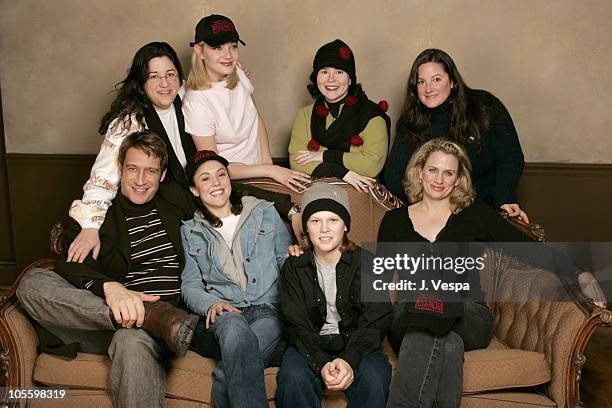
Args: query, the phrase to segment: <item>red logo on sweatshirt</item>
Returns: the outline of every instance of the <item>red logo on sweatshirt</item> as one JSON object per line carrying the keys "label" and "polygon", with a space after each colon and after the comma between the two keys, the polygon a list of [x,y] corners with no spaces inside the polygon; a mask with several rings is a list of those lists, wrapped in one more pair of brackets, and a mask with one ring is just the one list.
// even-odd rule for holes
{"label": "red logo on sweatshirt", "polygon": [[419,294],[416,299],[414,307],[415,310],[420,310],[433,312],[440,313],[444,313],[444,301],[439,297],[434,295],[424,294]]}

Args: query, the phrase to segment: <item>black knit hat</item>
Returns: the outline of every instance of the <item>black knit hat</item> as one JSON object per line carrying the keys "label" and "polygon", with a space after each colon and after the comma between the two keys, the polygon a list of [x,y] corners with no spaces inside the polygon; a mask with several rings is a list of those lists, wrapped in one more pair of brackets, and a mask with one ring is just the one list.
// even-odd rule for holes
{"label": "black knit hat", "polygon": [[198,168],[204,163],[210,160],[216,160],[226,167],[230,164],[226,159],[219,155],[215,152],[210,150],[202,150],[195,153],[195,155],[188,160],[185,171],[188,178],[189,185],[193,183],[193,178]]}
{"label": "black knit hat", "polygon": [[228,17],[213,14],[201,19],[196,26],[195,31],[195,37],[194,42],[190,42],[191,47],[203,41],[211,47],[216,47],[228,42],[235,42],[239,41],[241,44],[246,45],[240,38],[232,21]]}
{"label": "black knit hat", "polygon": [[335,213],[343,220],[348,231],[350,231],[350,223],[351,219],[348,193],[341,187],[323,182],[313,183],[304,194],[301,202],[302,212],[302,225],[305,226],[309,217],[313,214],[320,211],[329,211]]}
{"label": "black knit hat", "polygon": [[313,61],[313,70],[310,76],[310,81],[315,84],[317,76],[319,70],[326,67],[331,67],[343,70],[348,74],[354,86],[356,82],[355,61],[353,53],[346,43],[339,39],[333,41],[322,46],[317,52]]}

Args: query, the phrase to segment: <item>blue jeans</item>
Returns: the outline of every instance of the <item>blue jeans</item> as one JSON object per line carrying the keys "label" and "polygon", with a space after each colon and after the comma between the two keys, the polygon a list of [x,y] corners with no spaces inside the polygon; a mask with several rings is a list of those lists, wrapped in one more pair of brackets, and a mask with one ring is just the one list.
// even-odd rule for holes
{"label": "blue jeans", "polygon": [[[412,327],[404,328],[405,332],[400,348],[396,376],[390,390],[387,408],[428,408],[432,407],[443,408],[456,408],[460,406],[463,384],[463,359],[465,351],[487,347],[491,339],[493,330],[493,316],[487,307],[473,301],[465,301],[464,306],[464,315],[453,326],[449,333],[437,336],[428,330]],[[397,350],[397,345],[390,334],[390,340]],[[398,314],[403,312],[403,309],[396,309]]]}
{"label": "blue jeans", "polygon": [[[284,354],[278,377],[278,388],[276,400],[277,408],[307,408],[321,407],[324,384],[320,374],[314,372],[299,351],[293,347],[289,347]],[[391,366],[386,355],[382,349],[378,349],[362,359],[354,373],[354,381],[345,392],[349,400],[348,408],[384,408],[387,401],[391,376]]]}
{"label": "blue jeans", "polygon": [[277,309],[267,305],[256,305],[241,309],[241,313],[226,312],[222,315],[215,318],[215,323],[210,325],[209,329],[205,330],[205,319],[200,319],[196,327],[195,334],[197,340],[208,353],[221,361],[213,371],[214,379],[212,390],[212,396],[215,407],[220,408],[230,407],[237,408],[244,408],[268,407],[264,378],[264,370],[270,356],[281,337],[282,331],[281,319]]}

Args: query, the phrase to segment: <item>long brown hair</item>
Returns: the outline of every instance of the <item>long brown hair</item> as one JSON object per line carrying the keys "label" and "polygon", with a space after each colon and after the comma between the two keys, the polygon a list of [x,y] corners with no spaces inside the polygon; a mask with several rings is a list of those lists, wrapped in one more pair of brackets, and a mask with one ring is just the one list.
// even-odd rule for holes
{"label": "long brown hair", "polygon": [[416,146],[427,140],[426,135],[430,127],[430,114],[427,108],[420,102],[417,89],[418,73],[418,68],[425,63],[433,62],[441,64],[453,85],[448,100],[449,118],[448,137],[458,143],[463,144],[468,139],[478,142],[480,138],[480,134],[489,127],[489,119],[485,108],[479,101],[469,99],[467,95],[470,89],[462,78],[452,58],[444,51],[432,48],[422,51],[415,60],[410,71],[407,83],[405,99],[401,114],[396,126],[397,137],[405,137],[409,139],[412,145]]}

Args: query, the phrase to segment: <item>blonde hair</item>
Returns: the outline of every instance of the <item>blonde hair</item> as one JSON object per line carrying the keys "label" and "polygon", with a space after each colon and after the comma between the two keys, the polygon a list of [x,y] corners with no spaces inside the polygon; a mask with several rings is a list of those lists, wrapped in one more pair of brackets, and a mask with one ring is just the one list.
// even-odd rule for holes
{"label": "blonde hair", "polygon": [[[188,76],[186,86],[188,89],[201,90],[209,89],[211,85],[211,81],[206,69],[203,59],[199,57],[194,49],[191,58],[191,69]],[[226,80],[226,88],[233,89],[237,86],[239,79],[237,73],[237,68],[235,67],[233,71]],[[203,41],[197,44],[203,48],[205,43]]]}
{"label": "blonde hair", "polygon": [[455,212],[459,212],[473,203],[475,194],[471,179],[471,164],[466,152],[461,146],[452,140],[441,138],[435,138],[421,145],[412,156],[406,168],[404,183],[404,188],[410,203],[415,203],[423,200],[423,189],[420,178],[420,174],[431,154],[438,151],[452,155],[458,160],[458,170],[457,175],[460,181],[450,195],[450,202],[455,206]]}

